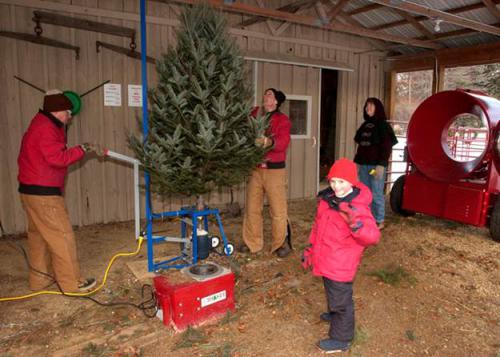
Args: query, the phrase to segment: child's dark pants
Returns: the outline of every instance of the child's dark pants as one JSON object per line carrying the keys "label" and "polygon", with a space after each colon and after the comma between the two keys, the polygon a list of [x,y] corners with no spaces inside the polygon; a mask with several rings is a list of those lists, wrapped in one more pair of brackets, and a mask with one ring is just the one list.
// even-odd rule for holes
{"label": "child's dark pants", "polygon": [[351,342],[354,337],[354,327],[355,323],[354,314],[354,307],[352,282],[347,283],[334,281],[327,278],[323,277],[325,289],[327,297],[328,308],[331,315],[331,321],[329,335],[332,339],[343,342]]}

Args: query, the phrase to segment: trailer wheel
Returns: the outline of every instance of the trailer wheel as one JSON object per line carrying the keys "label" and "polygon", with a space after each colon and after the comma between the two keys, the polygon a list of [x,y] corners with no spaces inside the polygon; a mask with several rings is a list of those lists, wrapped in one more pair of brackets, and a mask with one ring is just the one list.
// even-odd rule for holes
{"label": "trailer wheel", "polygon": [[495,204],[491,213],[489,229],[490,230],[490,234],[493,240],[497,242],[500,242],[500,201],[497,197]]}
{"label": "trailer wheel", "polygon": [[409,211],[402,208],[403,194],[405,176],[403,175],[398,178],[393,185],[390,194],[390,205],[393,212],[400,215],[405,217],[412,216],[416,213],[415,212]]}

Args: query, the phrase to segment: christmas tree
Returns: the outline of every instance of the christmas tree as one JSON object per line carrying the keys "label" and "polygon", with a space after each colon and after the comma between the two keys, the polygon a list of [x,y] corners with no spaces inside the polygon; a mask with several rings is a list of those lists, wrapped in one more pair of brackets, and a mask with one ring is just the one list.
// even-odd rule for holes
{"label": "christmas tree", "polygon": [[236,185],[242,182],[263,158],[266,150],[254,144],[256,138],[263,135],[268,122],[267,117],[251,118],[251,95],[244,63],[237,46],[227,33],[225,20],[222,14],[205,4],[185,8],[181,16],[181,25],[177,33],[177,46],[167,51],[157,63],[159,78],[158,86],[150,91],[150,102],[149,133],[146,139],[134,136],[130,137],[130,144],[144,168],[151,176],[152,190],[162,195],[178,194],[198,197],[213,190]]}

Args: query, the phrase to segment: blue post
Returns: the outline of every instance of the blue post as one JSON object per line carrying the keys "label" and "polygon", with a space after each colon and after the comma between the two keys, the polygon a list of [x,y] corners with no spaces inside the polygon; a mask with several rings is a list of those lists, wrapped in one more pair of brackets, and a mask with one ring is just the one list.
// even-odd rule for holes
{"label": "blue post", "polygon": [[[142,103],[143,125],[143,132],[144,142],[147,142],[148,132],[148,98],[147,65],[146,56],[147,52],[146,31],[146,0],[140,0],[140,24],[141,46],[141,66],[142,88]],[[144,171],[145,193],[145,217],[147,224],[147,241],[148,263],[148,271],[153,271],[153,252],[152,229],[151,200],[150,187],[150,178],[148,173]]]}

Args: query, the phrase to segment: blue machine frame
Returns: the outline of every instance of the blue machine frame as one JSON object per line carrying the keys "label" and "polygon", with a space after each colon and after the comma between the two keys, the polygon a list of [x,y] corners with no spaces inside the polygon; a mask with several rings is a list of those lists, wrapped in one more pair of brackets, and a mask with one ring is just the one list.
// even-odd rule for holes
{"label": "blue machine frame", "polygon": [[[181,268],[191,265],[196,264],[198,260],[197,231],[198,218],[202,218],[204,222],[204,228],[208,233],[208,216],[212,215],[215,216],[219,227],[219,231],[224,244],[224,252],[229,256],[228,242],[222,224],[220,217],[219,210],[215,209],[207,209],[200,211],[190,208],[186,208],[176,211],[157,213],[152,213],[150,182],[150,177],[148,173],[144,171],[145,191],[146,200],[145,207],[145,216],[147,224],[146,232],[147,242],[148,264],[148,271],[151,272],[161,269],[176,268]],[[146,28],[146,0],[140,0],[141,55],[142,98],[143,130],[143,137],[145,142],[148,137],[148,95],[147,66],[146,55],[147,51]],[[152,229],[153,219],[172,217],[191,218],[193,228],[191,237],[186,237],[187,231],[187,224],[185,220],[181,220],[181,238],[177,238],[164,236],[153,236]],[[154,258],[154,245],[164,242],[184,242],[191,239],[191,249],[192,255],[190,260],[184,249],[178,257],[164,261],[155,263]],[[185,261],[185,264],[175,264],[181,260]]]}
{"label": "blue machine frame", "polygon": [[[229,256],[228,242],[222,224],[218,209],[207,209],[199,211],[194,208],[182,208],[181,210],[168,212],[156,213],[151,214],[153,219],[178,217],[181,218],[181,238],[165,236],[148,236],[147,242],[148,254],[148,271],[157,271],[161,269],[177,268],[178,269],[195,264],[198,262],[198,221],[201,217],[203,221],[203,227],[208,233],[208,216],[215,216],[218,224],[220,234],[224,244],[224,253]],[[174,242],[191,244],[191,257],[184,248],[180,255],[171,259],[154,263],[154,245],[164,242]],[[192,236],[187,236],[187,225],[192,225]],[[185,218],[190,218],[191,223],[186,222]],[[176,264],[181,260],[185,262],[182,264]]]}

